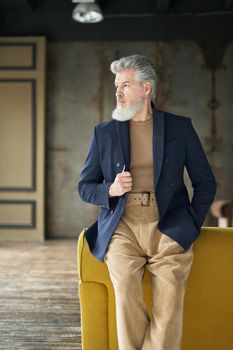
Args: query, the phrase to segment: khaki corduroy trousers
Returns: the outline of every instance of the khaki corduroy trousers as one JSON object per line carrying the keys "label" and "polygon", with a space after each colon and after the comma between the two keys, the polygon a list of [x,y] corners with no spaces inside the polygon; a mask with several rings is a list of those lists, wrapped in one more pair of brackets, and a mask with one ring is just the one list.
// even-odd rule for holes
{"label": "khaki corduroy trousers", "polygon": [[[154,193],[128,193],[124,213],[112,237],[106,253],[105,259],[114,288],[116,304],[116,316],[118,343],[119,350],[181,350],[183,319],[183,305],[187,279],[190,272],[193,259],[192,244],[186,251],[170,237],[160,232],[157,227],[158,221],[158,209]],[[142,285],[142,279],[146,267],[152,274],[153,309],[151,319],[144,300]]]}

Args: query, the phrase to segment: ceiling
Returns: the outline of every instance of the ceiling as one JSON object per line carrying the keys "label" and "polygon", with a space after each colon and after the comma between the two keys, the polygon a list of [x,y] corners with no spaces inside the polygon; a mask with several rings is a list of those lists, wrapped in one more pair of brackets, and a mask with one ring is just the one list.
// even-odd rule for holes
{"label": "ceiling", "polygon": [[96,24],[83,24],[75,22],[70,16],[75,5],[69,0],[0,0],[0,35],[5,36],[44,35],[49,41],[60,40],[133,40],[169,40],[176,39],[209,40],[216,41],[233,39],[233,0],[99,0],[98,2],[104,14],[104,21]]}

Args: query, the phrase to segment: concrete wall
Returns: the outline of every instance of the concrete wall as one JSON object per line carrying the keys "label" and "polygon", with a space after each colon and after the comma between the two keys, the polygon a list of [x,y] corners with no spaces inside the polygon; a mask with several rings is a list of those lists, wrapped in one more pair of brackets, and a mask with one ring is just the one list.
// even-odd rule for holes
{"label": "concrete wall", "polygon": [[[216,198],[233,199],[233,187],[230,182],[233,177],[232,151],[233,147],[232,135],[233,67],[233,43],[226,46],[205,47],[190,41],[172,41],[169,42],[48,42],[47,89],[47,129],[46,176],[47,180],[46,191],[46,236],[54,238],[69,237],[76,237],[82,228],[91,224],[95,219],[99,209],[94,206],[81,202],[76,193],[76,187],[94,125],[111,118],[111,112],[115,106],[114,85],[114,78],[109,69],[111,61],[121,56],[137,53],[146,55],[154,61],[158,69],[159,77],[158,108],[184,115],[191,116],[195,127],[200,137],[218,181],[218,193]],[[186,173],[185,178],[191,196],[192,190]],[[216,223],[209,218],[208,224]],[[216,61],[212,59],[217,56]]]}

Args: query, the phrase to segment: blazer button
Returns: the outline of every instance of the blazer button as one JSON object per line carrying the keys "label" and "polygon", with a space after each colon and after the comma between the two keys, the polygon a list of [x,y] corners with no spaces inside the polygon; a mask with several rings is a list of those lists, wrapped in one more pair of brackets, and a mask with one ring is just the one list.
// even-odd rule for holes
{"label": "blazer button", "polygon": [[174,186],[174,183],[169,183],[169,186],[172,187]]}
{"label": "blazer button", "polygon": [[168,158],[166,158],[165,161],[165,163],[168,163]]}
{"label": "blazer button", "polygon": [[118,167],[120,167],[120,162],[117,162],[116,165]]}

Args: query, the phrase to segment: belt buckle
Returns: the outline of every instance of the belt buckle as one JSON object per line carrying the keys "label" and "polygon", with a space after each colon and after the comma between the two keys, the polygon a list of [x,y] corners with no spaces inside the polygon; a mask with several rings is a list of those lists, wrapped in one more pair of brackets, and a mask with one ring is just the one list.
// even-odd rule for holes
{"label": "belt buckle", "polygon": [[[150,192],[144,192],[143,191],[142,196],[141,206],[148,206],[150,202]],[[147,197],[145,198],[142,197],[145,195],[147,195]],[[147,203],[144,203],[144,199],[146,202]]]}

